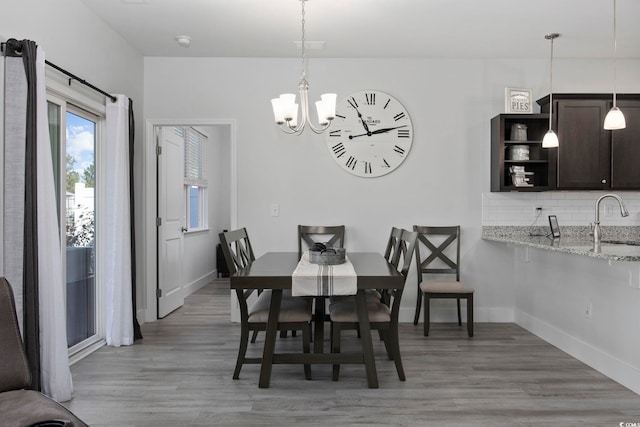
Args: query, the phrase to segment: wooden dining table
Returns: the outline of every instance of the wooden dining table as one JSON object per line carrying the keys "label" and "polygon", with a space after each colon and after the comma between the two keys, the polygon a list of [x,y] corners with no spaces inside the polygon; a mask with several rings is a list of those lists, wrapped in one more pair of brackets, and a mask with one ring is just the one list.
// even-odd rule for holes
{"label": "wooden dining table", "polygon": [[355,297],[361,338],[361,352],[345,353],[323,353],[324,301],[320,304],[316,303],[314,349],[314,353],[275,353],[277,333],[277,323],[283,291],[292,287],[292,275],[299,261],[297,252],[269,252],[258,258],[245,268],[239,270],[230,276],[230,285],[232,289],[271,289],[272,293],[260,371],[259,388],[269,388],[273,364],[364,364],[369,388],[379,388],[367,309],[365,291],[369,289],[401,289],[404,285],[403,277],[380,253],[366,252],[350,252],[346,255],[354,267],[357,277],[357,292]]}

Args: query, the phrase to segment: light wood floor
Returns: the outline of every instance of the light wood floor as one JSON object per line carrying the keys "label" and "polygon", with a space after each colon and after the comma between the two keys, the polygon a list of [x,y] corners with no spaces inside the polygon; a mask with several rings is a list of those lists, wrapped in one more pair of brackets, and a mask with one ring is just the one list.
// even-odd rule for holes
{"label": "light wood floor", "polygon": [[[429,339],[422,336],[422,325],[402,324],[400,331],[402,352],[407,381],[399,382],[393,362],[386,360],[382,342],[374,338],[380,389],[367,389],[363,366],[342,366],[340,382],[331,382],[331,366],[313,365],[313,381],[305,381],[302,366],[275,365],[269,390],[257,388],[259,365],[244,365],[239,381],[231,379],[239,340],[239,325],[229,323],[229,282],[221,278],[188,298],[184,306],[164,319],[141,326],[144,338],[133,346],[117,348],[105,347],[72,366],[75,398],[67,404],[77,415],[93,426],[315,426],[617,426],[621,423],[640,423],[640,396],[609,379],[514,324],[476,324],[474,339],[466,338],[466,328],[451,324],[434,324]],[[278,339],[280,348],[300,349],[299,333],[297,338]],[[250,346],[250,351],[258,355],[262,346],[262,332],[257,343]]]}

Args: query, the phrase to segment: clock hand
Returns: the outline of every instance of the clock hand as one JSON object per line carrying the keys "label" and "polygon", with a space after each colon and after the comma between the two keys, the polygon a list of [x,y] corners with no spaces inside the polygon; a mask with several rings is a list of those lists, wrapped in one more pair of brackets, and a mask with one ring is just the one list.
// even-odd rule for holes
{"label": "clock hand", "polygon": [[406,127],[408,125],[401,125],[401,126],[386,128],[379,129],[372,131],[368,131],[367,133],[356,135],[349,135],[349,139],[352,139],[363,136],[370,136],[376,134],[385,133],[398,128]]}
{"label": "clock hand", "polygon": [[371,134],[375,134],[384,133],[388,132],[392,130],[408,126],[406,125],[401,125],[401,126],[386,128],[378,129],[371,132]]}
{"label": "clock hand", "polygon": [[[365,131],[368,133],[370,132],[368,127],[367,123],[363,120],[362,115],[359,111],[355,103],[356,102],[351,102],[351,100],[348,100],[349,104],[354,108],[363,126]],[[358,136],[362,136],[364,135],[360,135]]]}

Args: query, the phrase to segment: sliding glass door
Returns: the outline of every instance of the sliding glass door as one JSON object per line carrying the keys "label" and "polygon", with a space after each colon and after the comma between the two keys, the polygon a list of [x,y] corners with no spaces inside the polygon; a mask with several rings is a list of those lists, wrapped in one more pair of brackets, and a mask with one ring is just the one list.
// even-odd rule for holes
{"label": "sliding glass door", "polygon": [[67,342],[70,352],[83,348],[99,340],[100,310],[100,292],[96,278],[96,241],[99,237],[96,226],[98,219],[96,213],[96,148],[100,133],[101,118],[62,99],[50,95],[48,99],[48,113],[56,186],[58,193],[57,197],[66,281]]}

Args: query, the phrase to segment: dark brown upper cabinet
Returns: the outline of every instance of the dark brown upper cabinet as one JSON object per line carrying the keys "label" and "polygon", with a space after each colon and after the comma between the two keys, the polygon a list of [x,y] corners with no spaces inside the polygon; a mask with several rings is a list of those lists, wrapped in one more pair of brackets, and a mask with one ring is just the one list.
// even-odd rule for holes
{"label": "dark brown upper cabinet", "polygon": [[[557,174],[554,187],[561,190],[606,190],[610,189],[625,190],[640,190],[640,168],[637,163],[640,159],[640,95],[623,94],[617,95],[617,105],[624,113],[627,124],[626,129],[611,131],[603,129],[604,119],[612,104],[612,94],[553,94],[553,127],[559,137],[559,146],[557,150]],[[549,95],[537,101],[543,113],[549,113]]]}

